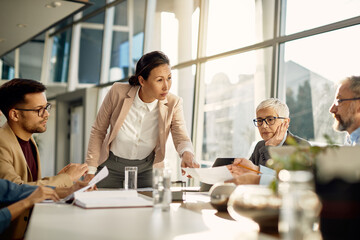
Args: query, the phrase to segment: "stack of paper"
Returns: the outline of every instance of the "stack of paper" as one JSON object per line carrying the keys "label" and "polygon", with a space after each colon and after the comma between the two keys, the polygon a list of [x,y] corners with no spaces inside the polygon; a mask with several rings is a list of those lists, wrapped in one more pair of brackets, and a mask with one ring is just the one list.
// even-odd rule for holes
{"label": "stack of paper", "polygon": [[75,199],[74,204],[81,207],[86,208],[103,208],[126,207],[149,207],[153,206],[153,202],[144,198],[139,196],[136,190],[118,190],[116,191],[103,191],[81,192],[76,192],[74,195]]}

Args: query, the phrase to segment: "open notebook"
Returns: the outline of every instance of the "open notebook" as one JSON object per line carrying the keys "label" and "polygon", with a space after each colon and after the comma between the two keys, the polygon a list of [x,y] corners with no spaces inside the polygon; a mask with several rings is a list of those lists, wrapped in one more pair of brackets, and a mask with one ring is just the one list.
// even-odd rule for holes
{"label": "open notebook", "polygon": [[136,190],[117,190],[115,191],[103,191],[81,192],[76,192],[74,195],[75,201],[74,199],[74,204],[80,207],[87,208],[104,208],[137,207],[149,207],[153,206],[152,200],[145,199],[144,197],[139,196]]}

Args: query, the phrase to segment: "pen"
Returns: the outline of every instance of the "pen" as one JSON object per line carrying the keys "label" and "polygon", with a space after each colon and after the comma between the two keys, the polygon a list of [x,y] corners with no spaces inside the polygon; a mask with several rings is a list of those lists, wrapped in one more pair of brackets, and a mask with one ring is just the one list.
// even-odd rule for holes
{"label": "pen", "polygon": [[236,165],[244,168],[255,172],[259,174],[262,174],[260,171],[250,168],[240,164],[238,164]]}

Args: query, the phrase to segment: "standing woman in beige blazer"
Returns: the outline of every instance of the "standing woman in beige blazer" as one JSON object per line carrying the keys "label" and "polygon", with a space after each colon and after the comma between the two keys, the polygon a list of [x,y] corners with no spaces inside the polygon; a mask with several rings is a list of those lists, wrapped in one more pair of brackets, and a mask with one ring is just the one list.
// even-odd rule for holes
{"label": "standing woman in beige blazer", "polygon": [[167,56],[161,52],[155,51],[142,56],[136,66],[136,74],[129,78],[129,84],[115,83],[106,96],[99,111],[91,132],[86,159],[89,169],[86,180],[93,178],[95,173],[105,166],[109,169],[109,176],[99,183],[98,187],[118,188],[123,186],[125,166],[138,166],[138,187],[152,187],[152,172],[153,164],[162,164],[165,156],[165,146],[170,130],[177,153],[182,157],[181,167],[199,167],[194,158],[192,143],[187,133],[183,113],[182,99],[169,92],[172,83],[170,62]]}

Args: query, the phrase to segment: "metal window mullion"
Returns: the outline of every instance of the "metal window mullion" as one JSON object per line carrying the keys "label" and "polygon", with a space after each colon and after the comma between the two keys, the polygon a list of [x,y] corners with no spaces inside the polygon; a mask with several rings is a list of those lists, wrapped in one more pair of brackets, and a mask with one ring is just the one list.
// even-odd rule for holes
{"label": "metal window mullion", "polygon": [[[204,127],[204,112],[205,90],[204,80],[203,78],[205,70],[200,61],[196,61],[196,68],[194,96],[193,120],[192,133],[192,138],[195,151],[196,160],[201,163],[203,137]],[[209,0],[201,0],[200,5],[200,19],[198,37],[198,46],[197,59],[204,55],[206,48],[206,42],[207,24]]]}
{"label": "metal window mullion", "polygon": [[[79,64],[80,46],[81,28],[81,24],[80,24],[73,25],[71,40],[70,54],[69,65],[68,73],[67,90],[70,91],[74,91],[76,88],[79,82],[78,75]],[[82,14],[83,13],[79,13],[74,16],[74,20],[77,19],[81,18]]]}
{"label": "metal window mullion", "polygon": [[115,13],[115,7],[111,7],[111,8],[106,9],[105,14],[104,28],[103,37],[102,49],[101,66],[100,79],[100,83],[105,83],[109,82],[109,76],[111,57],[112,44],[113,26],[114,19]]}
{"label": "metal window mullion", "polygon": [[129,56],[128,76],[131,76],[133,73],[133,42],[134,24],[134,1],[132,0],[128,0],[127,5],[128,7],[127,11],[128,10],[127,14],[128,14],[128,32],[129,52]]}
{"label": "metal window mullion", "polygon": [[[278,93],[279,73],[279,49],[280,43],[278,42],[274,42],[272,46],[272,60],[271,81],[271,88],[270,97],[278,97]],[[274,25],[274,29],[273,38],[277,38],[281,35],[282,29],[283,24],[281,23],[282,17],[282,12],[283,12],[281,7],[282,5],[282,0],[276,0],[275,3]]]}
{"label": "metal window mullion", "polygon": [[[83,28],[95,30],[103,30],[104,28],[104,24],[97,23],[93,23],[81,22],[82,29]],[[106,15],[105,13],[105,17],[106,19]]]}
{"label": "metal window mullion", "polygon": [[45,33],[45,40],[43,57],[41,73],[41,77],[40,81],[45,85],[49,84],[49,79],[51,68],[51,62],[52,52],[54,37],[49,37],[49,36],[54,30],[53,28]]}
{"label": "metal window mullion", "polygon": [[123,26],[117,25],[113,25],[113,31],[120,32],[128,32],[130,31],[129,26]]}
{"label": "metal window mullion", "polygon": [[14,67],[14,76],[15,78],[19,78],[20,74],[20,48],[16,48],[15,51]]}
{"label": "metal window mullion", "polygon": [[2,70],[3,66],[3,62],[0,58],[0,80],[2,80]]}

